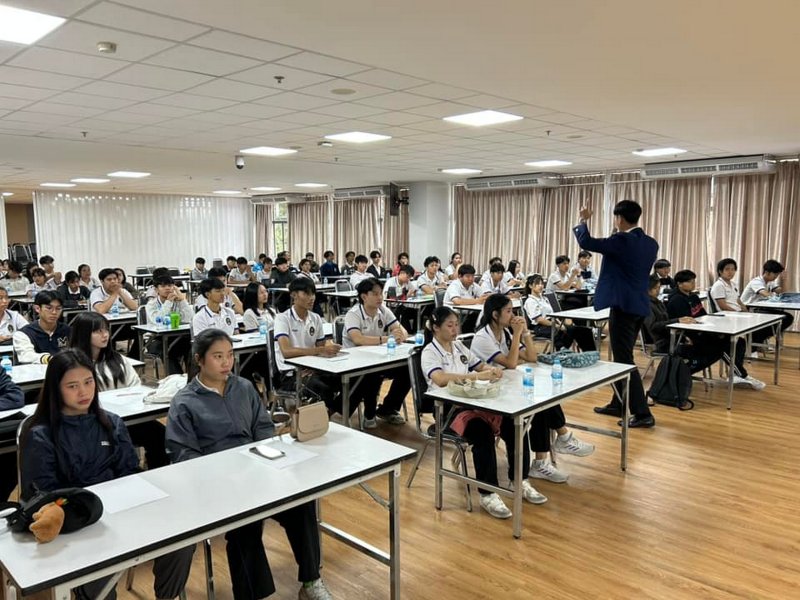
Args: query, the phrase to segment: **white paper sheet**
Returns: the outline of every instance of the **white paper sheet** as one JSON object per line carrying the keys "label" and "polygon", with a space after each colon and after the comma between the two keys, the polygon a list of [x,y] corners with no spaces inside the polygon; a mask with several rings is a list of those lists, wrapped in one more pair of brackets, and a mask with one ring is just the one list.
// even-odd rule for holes
{"label": "white paper sheet", "polygon": [[126,477],[101,484],[92,490],[103,500],[104,513],[113,514],[168,497],[164,491],[140,477]]}
{"label": "white paper sheet", "polygon": [[272,468],[280,470],[316,457],[319,454],[303,448],[290,437],[284,441],[274,440],[266,440],[260,443],[269,445],[284,452],[286,455],[276,459],[268,459],[250,452],[249,448],[242,450],[242,453]]}

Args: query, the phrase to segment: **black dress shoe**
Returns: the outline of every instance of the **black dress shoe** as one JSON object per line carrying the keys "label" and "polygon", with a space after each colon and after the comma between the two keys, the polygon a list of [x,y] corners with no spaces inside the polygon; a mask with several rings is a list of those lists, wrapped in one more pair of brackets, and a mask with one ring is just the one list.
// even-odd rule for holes
{"label": "black dress shoe", "polygon": [[622,417],[622,410],[621,406],[616,406],[610,403],[600,407],[594,407],[594,412],[600,414],[608,415],[618,417]]}
{"label": "black dress shoe", "polygon": [[[630,418],[628,424],[628,428],[651,428],[655,426],[655,420],[652,415],[640,416],[635,415]],[[618,424],[621,428],[622,424],[622,420],[618,420]]]}

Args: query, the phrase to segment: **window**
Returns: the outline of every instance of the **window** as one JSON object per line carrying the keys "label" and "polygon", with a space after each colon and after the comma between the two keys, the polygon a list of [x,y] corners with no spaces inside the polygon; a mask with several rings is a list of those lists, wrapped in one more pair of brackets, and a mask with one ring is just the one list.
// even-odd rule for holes
{"label": "window", "polygon": [[274,204],[273,222],[272,220],[274,245],[276,255],[281,252],[288,250],[288,216],[287,203],[283,202]]}

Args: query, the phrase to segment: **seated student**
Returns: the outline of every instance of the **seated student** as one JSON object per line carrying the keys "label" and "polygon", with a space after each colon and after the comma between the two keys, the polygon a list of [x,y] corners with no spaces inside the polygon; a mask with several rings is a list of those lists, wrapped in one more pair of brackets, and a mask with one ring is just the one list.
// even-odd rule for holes
{"label": "seated student", "polygon": [[352,251],[347,251],[345,255],[345,263],[341,267],[340,271],[341,275],[349,276],[353,274],[356,270],[355,260],[356,254]]}
{"label": "seated student", "polygon": [[480,287],[487,281],[489,280],[490,276],[490,270],[493,265],[498,263],[502,264],[502,257],[492,257],[489,261],[489,265],[487,269],[483,273],[477,283]]}
{"label": "seated student", "polygon": [[45,255],[39,258],[39,263],[41,267],[45,272],[47,290],[55,290],[62,282],[62,276],[61,272],[55,271],[54,264],[54,258],[49,255]]}
{"label": "seated student", "polygon": [[[548,317],[553,311],[551,304],[543,295],[544,285],[543,278],[539,275],[531,275],[526,282],[526,292],[528,296],[523,305],[523,309],[528,318],[535,336],[540,337],[551,338],[553,322]],[[563,323],[556,333],[555,340],[556,350],[563,348],[570,348],[575,341],[582,351],[589,351],[596,350],[596,346],[592,332],[589,327],[578,326],[571,324]]]}
{"label": "seated student", "polygon": [[[505,276],[507,272],[505,266],[500,262],[496,262],[489,268],[489,277],[481,283],[481,291],[485,294],[510,294],[511,288],[505,280]],[[518,293],[513,295],[519,297]]]}
{"label": "seated student", "polygon": [[387,277],[388,271],[382,266],[382,256],[380,252],[374,249],[370,254],[371,264],[368,266],[367,271],[372,277],[379,279],[383,279]]}
{"label": "seated student", "polygon": [[0,279],[1,279],[7,276],[6,275],[8,270],[8,266],[9,260],[7,259],[3,259],[0,263]]}
{"label": "seated student", "polygon": [[545,289],[546,294],[557,290],[565,290],[563,291],[582,289],[582,281],[579,267],[570,268],[570,258],[565,255],[560,255],[555,259],[556,269],[548,278]]}
{"label": "seated student", "polygon": [[[782,289],[777,281],[781,274],[785,270],[782,264],[775,260],[767,260],[762,267],[762,274],[752,279],[747,285],[742,293],[742,303],[747,304],[761,298],[770,298],[782,293]],[[790,313],[776,309],[758,307],[757,312],[765,312],[784,315],[781,328],[784,331],[792,325],[794,318]]]}
{"label": "seated student", "polygon": [[[435,309],[428,323],[425,334],[426,342],[421,357],[421,366],[429,389],[445,388],[450,381],[460,381],[466,379],[496,381],[502,377],[503,369],[488,365],[476,357],[469,349],[456,339],[459,333],[458,318],[452,309],[443,306]],[[468,440],[471,446],[476,479],[491,485],[498,486],[495,440],[499,435],[505,443],[509,470],[509,478],[513,479],[515,459],[514,452],[514,428],[512,419],[481,410],[463,409],[454,412],[448,428]],[[480,488],[480,507],[496,518],[510,518],[512,514],[498,494]],[[526,501],[536,504],[545,503],[548,499],[534,489],[527,479],[523,479],[522,486],[523,496]],[[523,468],[530,464],[530,453],[528,444],[523,442]]]}
{"label": "seated student", "polygon": [[[402,253],[398,254],[397,261],[395,265],[392,270],[392,275],[396,276],[400,270],[400,268],[407,265],[410,266],[410,261],[408,253],[404,252],[400,252]],[[413,272],[413,266],[412,269]]]}
{"label": "seated student", "polygon": [[262,262],[262,269],[258,275],[258,279],[268,287],[271,285],[272,272],[274,268],[274,264],[272,258],[265,256]]}
{"label": "seated student", "polygon": [[383,297],[385,299],[393,294],[395,298],[407,298],[414,297],[417,292],[417,284],[412,279],[414,273],[413,268],[409,265],[402,266],[397,274],[387,280],[383,288]]}
{"label": "seated student", "polygon": [[[11,493],[17,487],[17,451],[13,451],[0,454],[0,502],[7,501]],[[25,404],[24,393],[4,370],[0,368],[0,411],[21,409]],[[14,436],[16,432],[9,432],[10,437]]]}
{"label": "seated student", "polygon": [[525,281],[525,275],[521,271],[521,265],[519,261],[515,260],[511,260],[508,266],[508,270],[503,279],[509,286],[523,286]]}
{"label": "seated student", "polygon": [[[271,283],[269,287],[288,288],[293,280],[297,278],[297,274],[291,271],[289,260],[284,253],[278,256],[275,261],[275,265],[271,274]],[[284,292],[279,292],[274,299],[274,303],[278,312],[282,312],[288,309],[291,303],[289,296]]]}
{"label": "seated student", "polygon": [[598,277],[597,273],[592,269],[591,265],[592,253],[587,250],[581,250],[578,255],[578,264],[576,265],[580,270],[580,276],[586,283],[594,283],[596,284]]}
{"label": "seated student", "polygon": [[[45,491],[71,487],[85,487],[139,472],[139,460],[125,425],[118,415],[103,410],[99,402],[97,380],[93,363],[82,351],[67,348],[49,364],[39,402],[33,417],[25,425],[21,439],[21,497],[28,500],[37,489]],[[154,594],[157,599],[176,598],[184,588],[189,574],[194,549],[193,545],[154,559]],[[95,598],[107,583],[108,577],[81,585],[76,591],[76,598]],[[106,598],[113,599],[117,594],[113,591]]]}
{"label": "seated student", "polygon": [[[399,345],[408,338],[408,333],[390,310],[383,303],[383,293],[381,284],[375,277],[360,282],[357,288],[358,296],[358,304],[351,308],[345,316],[343,342],[344,349],[357,346],[380,345],[386,343],[389,335],[393,335]],[[410,380],[407,365],[393,369],[365,375],[356,391],[364,405],[364,429],[371,429],[377,427],[376,416],[391,424],[402,424],[406,422],[399,412],[410,389]],[[381,406],[377,408],[377,399],[383,379],[392,379],[392,385]]]}
{"label": "seated student", "polygon": [[[469,264],[462,264],[459,268],[457,280],[451,282],[448,287],[443,301],[445,305],[453,305],[457,306],[483,304],[488,296],[483,293],[479,286],[475,284],[475,270],[473,266]],[[474,331],[479,314],[476,312],[467,315],[464,319],[462,325],[462,329],[466,334]]]}
{"label": "seated student", "polygon": [[[532,334],[528,331],[524,316],[514,316],[511,300],[506,296],[499,294],[492,294],[486,301],[481,321],[471,346],[471,351],[478,359],[491,366],[499,366],[506,369],[514,369],[523,362],[536,362],[536,353]],[[558,405],[538,413],[534,416],[528,440],[522,442],[529,445],[536,455],[529,472],[530,476],[558,483],[566,482],[569,476],[550,462],[548,456],[551,448],[550,431],[555,430],[558,435],[553,448],[556,452],[578,456],[587,456],[594,452],[594,446],[578,439],[567,428],[562,406]]]}
{"label": "seated student", "polygon": [[296,274],[299,270],[291,263],[291,253],[287,250],[278,253],[277,258],[281,258],[281,257],[285,258],[288,265],[288,269],[291,273]]}
{"label": "seated student", "polygon": [[[138,298],[139,292],[136,287],[131,284],[127,279],[127,276],[124,270],[120,266],[113,269],[116,272],[121,288],[125,290],[130,294],[132,298]],[[168,269],[164,269],[167,271],[168,275]]]}
{"label": "seated student", "polygon": [[243,305],[244,310],[243,323],[243,328],[244,332],[251,332],[259,330],[259,320],[264,319],[268,329],[272,329],[276,313],[269,304],[269,297],[268,290],[262,283],[250,283],[245,290]]}
{"label": "seated student", "polygon": [[[153,279],[156,296],[149,300],[145,308],[147,324],[155,324],[158,316],[162,322],[169,322],[172,313],[177,311],[180,315],[182,325],[192,323],[195,313],[184,294],[175,286],[172,278],[168,275],[163,275]],[[178,374],[184,372],[181,365],[182,360],[188,366],[189,362],[190,342],[188,337],[179,337],[171,340],[167,356],[169,363],[168,368],[169,374]],[[158,356],[162,356],[164,338],[154,334],[147,343],[147,351]]]}
{"label": "seated student", "polygon": [[56,294],[61,298],[63,307],[66,308],[74,308],[87,305],[91,293],[89,289],[81,284],[79,274],[75,271],[68,271],[64,277],[64,282],[60,284],[56,290]]}
{"label": "seated student", "polygon": [[251,282],[255,282],[256,278],[246,258],[241,256],[236,259],[236,268],[232,269],[228,274],[228,283],[231,285],[240,286],[244,286]]}
{"label": "seated student", "polygon": [[[688,316],[696,319],[707,314],[698,295],[694,293],[696,278],[695,273],[689,270],[682,270],[677,272],[674,279],[676,286],[667,303],[668,316],[673,319]],[[733,360],[735,368],[733,383],[748,385],[757,390],[761,390],[765,387],[764,383],[749,375],[744,365],[744,358],[746,343],[744,339],[739,339],[736,344]],[[730,340],[725,336],[707,333],[686,332],[686,336],[694,344],[713,349],[718,349],[721,354],[730,351]]]}
{"label": "seated student", "polygon": [[[154,283],[153,283],[155,279],[165,276],[169,276],[169,269],[165,267],[158,267],[152,270],[152,278],[148,281],[150,282],[145,291],[144,296],[147,301],[157,296],[157,294]],[[137,297],[138,293],[136,294],[131,294],[135,297]]]}
{"label": "seated student", "polygon": [[205,258],[201,257],[197,257],[195,260],[195,266],[191,273],[190,277],[192,280],[199,281],[208,277],[208,270],[205,266],[206,262]]}
{"label": "seated student", "polygon": [[52,356],[58,353],[67,347],[71,328],[59,320],[62,312],[62,302],[53,292],[40,292],[35,298],[33,307],[37,320],[13,333],[13,346],[19,363],[48,363]]}
{"label": "seated student", "polygon": [[335,255],[333,251],[327,249],[323,255],[325,262],[320,267],[320,275],[323,277],[337,277],[341,275],[340,269],[339,268],[335,261]]}
{"label": "seated student", "polygon": [[100,280],[92,275],[91,267],[87,264],[82,264],[77,268],[81,281],[81,285],[85,286],[91,291],[101,286]]}
{"label": "seated student", "polygon": [[199,287],[199,294],[205,298],[205,305],[194,314],[192,321],[192,333],[195,337],[205,329],[219,329],[232,336],[237,331],[237,321],[236,312],[224,305],[227,289],[224,283],[217,278],[211,277],[202,281]]}
{"label": "seated student", "polygon": [[311,268],[311,272],[315,273],[319,273],[319,264],[315,261],[315,257],[313,252],[307,252],[304,258],[309,260]]}
{"label": "seated student", "polygon": [[[197,370],[196,376],[174,396],[169,409],[166,438],[167,451],[173,462],[180,462],[270,438],[275,434],[275,428],[255,389],[249,381],[232,374],[234,361],[232,340],[221,330],[209,329],[196,336],[192,351]],[[257,521],[229,531],[225,535],[234,600],[256,600],[274,594],[275,587],[263,543],[263,521]],[[320,577],[320,543],[315,504],[312,500],[271,516],[284,528],[298,566],[298,580],[303,583],[298,595],[299,600],[323,600],[333,598]]]}
{"label": "seated student", "polygon": [[22,329],[28,325],[28,321],[16,311],[9,309],[9,298],[8,293],[4,288],[0,288],[0,345],[7,345],[12,343],[12,338],[14,333]]}
{"label": "seated student", "polygon": [[372,277],[374,276],[367,272],[367,268],[369,261],[365,255],[358,255],[355,259],[355,266],[356,270],[351,274],[349,280],[352,288],[355,289],[360,282]]}
{"label": "seated student", "polygon": [[[651,274],[649,282],[650,314],[646,317],[642,327],[645,341],[653,344],[655,353],[668,353],[670,349],[670,331],[667,326],[676,323],[696,323],[695,318],[688,316],[670,318],[666,305],[659,298],[660,291],[662,286],[660,277],[656,274]],[[678,355],[687,360],[691,374],[699,372],[712,365],[723,357],[724,350],[719,341],[711,336],[702,337],[694,335],[693,339],[685,338],[686,342],[682,343],[678,349]]]}
{"label": "seated student", "polygon": [[424,261],[424,272],[417,278],[416,283],[423,294],[429,295],[433,295],[437,289],[446,289],[448,285],[447,277],[440,271],[440,261],[438,257],[434,256],[427,256]]}
{"label": "seated student", "polygon": [[655,261],[654,266],[654,273],[658,275],[661,283],[661,293],[670,293],[676,286],[675,282],[670,275],[671,267],[671,262],[663,258]]}
{"label": "seated student", "polygon": [[458,278],[458,269],[462,263],[462,258],[460,253],[454,252],[451,256],[450,262],[445,269],[445,274],[448,280],[454,280]]}
{"label": "seated student", "polygon": [[319,274],[312,271],[312,261],[306,258],[300,260],[300,262],[298,266],[299,268],[298,276],[303,276],[308,278],[315,283],[319,282]]}
{"label": "seated student", "polygon": [[[223,283],[225,290],[225,298],[223,304],[232,310],[238,315],[243,314],[243,307],[242,302],[232,289],[226,286],[227,275],[222,267],[214,267],[209,270],[208,275],[208,279],[216,279]],[[195,311],[199,310],[207,304],[207,299],[198,290],[198,295],[195,300]]]}
{"label": "seated student", "polygon": [[120,308],[126,308],[132,311],[136,310],[138,305],[137,302],[128,290],[124,289],[117,273],[115,269],[109,268],[105,268],[100,271],[99,276],[102,285],[91,292],[89,302],[91,310],[104,314],[111,312],[113,306],[116,305]]}
{"label": "seated student", "polygon": [[[292,305],[290,309],[277,315],[274,324],[275,354],[277,368],[280,374],[280,388],[286,390],[296,390],[296,369],[285,362],[286,358],[321,355],[327,357],[335,356],[341,349],[340,345],[325,340],[325,336],[322,318],[312,310],[314,305],[316,290],[313,282],[306,278],[301,277],[292,281],[289,286]],[[340,395],[341,387],[340,378],[321,376],[315,373],[309,378],[304,380],[304,388],[314,396],[324,401],[331,413],[342,411]],[[353,402],[350,406],[350,413],[356,409],[357,403]]]}
{"label": "seated student", "polygon": [[9,261],[8,266],[8,270],[6,276],[2,281],[2,286],[10,293],[21,292],[25,292],[30,282],[22,275],[23,269],[22,265],[17,261]]}
{"label": "seated student", "polygon": [[36,267],[31,270],[32,282],[27,286],[26,291],[29,298],[34,298],[40,291],[53,291],[53,289],[47,285],[45,272],[41,267]]}
{"label": "seated student", "polygon": [[236,269],[237,269],[237,257],[233,256],[234,255],[229,255],[226,259],[225,270],[226,268],[226,273],[229,273]]}
{"label": "seated student", "polygon": [[[69,346],[82,352],[91,359],[96,371],[96,384],[99,391],[138,386],[142,383],[130,359],[119,353],[110,342],[109,322],[99,314],[91,312],[85,312],[76,316],[72,322]],[[153,420],[130,426],[129,431],[134,445],[144,448],[148,469],[155,469],[169,464],[165,449],[165,428],[160,422]]]}

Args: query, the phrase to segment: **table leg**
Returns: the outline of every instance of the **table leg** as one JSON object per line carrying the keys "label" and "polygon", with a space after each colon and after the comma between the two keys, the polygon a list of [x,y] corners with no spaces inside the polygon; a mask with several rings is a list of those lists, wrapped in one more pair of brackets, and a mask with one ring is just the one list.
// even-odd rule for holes
{"label": "table leg", "polygon": [[670,332],[670,348],[669,352],[671,356],[675,354],[676,346],[677,330],[675,329],[671,329]]}
{"label": "table leg", "polygon": [[50,596],[51,600],[70,600],[71,596],[71,591],[69,587],[64,585],[54,587],[50,591]]}
{"label": "table leg", "polygon": [[776,333],[776,347],[775,354],[774,377],[774,384],[777,385],[779,384],[779,368],[780,356],[782,341],[782,321],[779,321],[775,327]]}
{"label": "table leg", "polygon": [[625,395],[622,404],[622,420],[621,443],[621,450],[620,467],[622,471],[626,471],[627,465],[627,456],[628,434],[629,427],[628,423],[629,415],[629,408],[628,399],[630,391],[630,374],[629,372],[625,380]]}
{"label": "table leg", "polygon": [[730,340],[730,352],[729,356],[730,360],[729,369],[729,379],[727,407],[728,411],[732,409],[732,398],[734,383],[735,364],[734,364],[736,345],[737,339],[735,336],[731,336]]}
{"label": "table leg", "polygon": [[145,348],[144,343],[144,332],[140,331],[137,331],[137,338],[138,338],[140,354],[139,358],[143,363],[144,361]]}
{"label": "table leg", "polygon": [[555,341],[556,335],[556,331],[560,326],[560,321],[555,318],[551,318],[551,339],[550,352],[555,354],[556,350]]}
{"label": "table leg", "polygon": [[435,430],[435,507],[440,511],[442,507],[442,487],[443,483],[442,468],[442,418],[441,414],[443,406],[443,402],[436,400],[434,407]]}
{"label": "table leg", "polygon": [[165,377],[170,375],[168,353],[169,355],[170,336],[165,333],[162,337],[162,362],[164,369]]}
{"label": "table leg", "polygon": [[[514,420],[514,437],[515,446],[514,451],[515,461],[514,480],[513,517],[513,536],[517,539],[521,538],[522,508],[523,454],[523,418],[517,415]],[[527,465],[525,469],[526,474],[531,465]]]}
{"label": "table leg", "polygon": [[343,425],[348,428],[351,427],[350,418],[350,379],[349,375],[342,375],[342,407]]}
{"label": "table leg", "polygon": [[400,600],[400,528],[399,501],[399,477],[400,473],[398,467],[388,473],[389,481],[389,535],[390,555],[389,559],[390,577],[390,596],[391,600]]}

